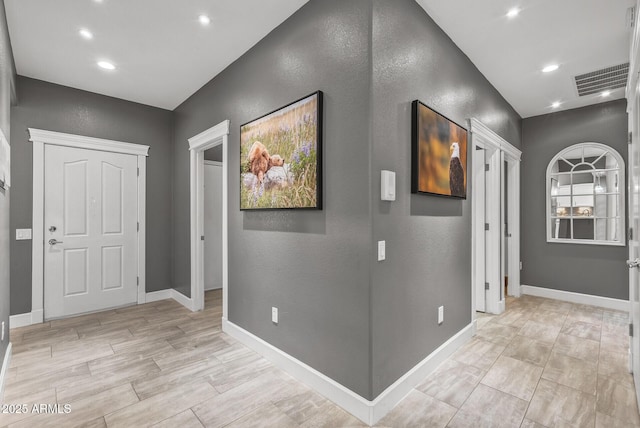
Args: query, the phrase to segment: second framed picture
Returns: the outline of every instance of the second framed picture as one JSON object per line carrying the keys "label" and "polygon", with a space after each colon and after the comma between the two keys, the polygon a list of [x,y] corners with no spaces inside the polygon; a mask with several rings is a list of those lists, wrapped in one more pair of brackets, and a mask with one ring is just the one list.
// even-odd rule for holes
{"label": "second framed picture", "polygon": [[424,193],[466,199],[467,177],[467,130],[463,127],[441,115],[424,104],[416,100],[412,105],[412,193]]}
{"label": "second framed picture", "polygon": [[240,133],[240,210],[309,209],[322,209],[322,127],[323,93],[319,91],[241,126]]}

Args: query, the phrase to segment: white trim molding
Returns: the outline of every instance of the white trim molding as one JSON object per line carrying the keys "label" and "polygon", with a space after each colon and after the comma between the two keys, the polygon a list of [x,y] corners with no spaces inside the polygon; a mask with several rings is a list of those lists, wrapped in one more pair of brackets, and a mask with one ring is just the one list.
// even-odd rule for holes
{"label": "white trim molding", "polygon": [[513,158],[515,160],[520,161],[521,159],[522,152],[489,128],[479,120],[475,118],[469,119],[470,131],[474,134],[479,136],[484,140],[495,148],[504,152],[506,156]]}
{"label": "white trim molding", "polygon": [[[43,130],[29,128],[30,140],[33,144],[32,246],[32,296],[31,325],[44,322],[44,181],[45,157],[45,145],[54,145],[130,155],[137,156],[138,175],[137,180],[137,212],[139,227],[137,245],[137,274],[139,282],[137,296],[137,304],[145,304],[146,274],[146,161],[148,156],[149,146]],[[25,322],[27,318],[17,318],[16,323]]]}
{"label": "white trim molding", "polygon": [[[204,151],[213,147],[222,145],[223,160],[222,165],[222,260],[223,318],[227,318],[228,302],[228,169],[228,136],[230,129],[230,121],[226,120],[210,128],[193,137],[188,139],[190,154],[190,192],[191,264],[191,299],[184,298],[181,303],[186,306],[186,300],[190,300],[193,312],[204,309],[204,242],[202,238],[204,234]],[[180,299],[181,294],[175,298]]]}
{"label": "white trim molding", "polygon": [[6,381],[6,377],[9,369],[12,355],[12,344],[10,341],[6,350],[1,370],[0,371],[0,404],[4,402],[4,389]]}
{"label": "white trim molding", "polygon": [[104,139],[50,131],[31,128],[28,128],[30,136],[30,141],[47,144],[79,148],[133,155],[140,156],[148,156],[149,146]]}
{"label": "white trim molding", "polygon": [[372,401],[366,399],[325,375],[242,328],[223,318],[222,323],[223,331],[242,343],[265,357],[278,367],[335,403],[368,425],[374,425],[390,411],[414,388],[418,385],[444,361],[471,338],[475,330],[475,321],[468,325],[433,352],[390,386]]}
{"label": "white trim molding", "polygon": [[162,290],[150,292],[147,292],[145,297],[146,303],[150,303],[163,300],[171,299],[172,297],[171,290],[173,289],[166,289]]}
{"label": "white trim molding", "polygon": [[521,294],[559,300],[577,304],[581,304],[595,306],[615,310],[629,312],[630,309],[628,300],[618,299],[559,290],[527,285],[521,285]]}

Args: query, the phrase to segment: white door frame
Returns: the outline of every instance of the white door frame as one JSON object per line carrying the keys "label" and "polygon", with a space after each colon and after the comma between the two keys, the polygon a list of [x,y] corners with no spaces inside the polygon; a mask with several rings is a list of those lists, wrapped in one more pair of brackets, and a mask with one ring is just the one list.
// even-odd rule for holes
{"label": "white door frame", "polygon": [[[521,152],[477,119],[473,118],[468,121],[471,135],[472,152],[474,156],[482,151],[475,151],[476,146],[481,147],[486,154],[486,161],[489,165],[485,188],[486,196],[485,213],[480,211],[483,205],[473,202],[479,195],[472,190],[472,320],[476,315],[476,295],[479,287],[484,287],[484,283],[478,283],[477,272],[479,263],[484,263],[485,258],[480,256],[480,250],[478,240],[482,238],[485,228],[485,222],[490,225],[486,238],[485,256],[495,261],[493,269],[487,269],[486,276],[490,278],[487,296],[486,312],[497,314],[505,311],[505,300],[502,295],[503,279],[501,278],[502,262],[501,248],[503,244],[504,227],[502,220],[502,176],[508,183],[508,212],[510,231],[508,250],[509,294],[516,297],[520,297],[520,168]],[[507,171],[503,171],[505,160],[507,164]],[[472,176],[476,176],[475,170]]]}
{"label": "white door frame", "polygon": [[138,178],[138,217],[139,229],[137,246],[138,296],[138,304],[145,303],[146,277],[145,263],[146,262],[146,160],[150,146],[96,138],[30,128],[29,129],[30,140],[33,144],[33,196],[32,249],[32,297],[31,324],[42,323],[44,319],[44,193],[45,144],[132,155],[137,156]]}
{"label": "white door frame", "polygon": [[204,151],[222,144],[223,159],[222,166],[222,259],[223,321],[227,319],[228,303],[228,138],[230,126],[230,120],[225,120],[217,125],[189,139],[190,161],[190,204],[191,220],[190,224],[191,234],[191,307],[192,311],[204,310],[204,243],[202,237],[204,237]]}

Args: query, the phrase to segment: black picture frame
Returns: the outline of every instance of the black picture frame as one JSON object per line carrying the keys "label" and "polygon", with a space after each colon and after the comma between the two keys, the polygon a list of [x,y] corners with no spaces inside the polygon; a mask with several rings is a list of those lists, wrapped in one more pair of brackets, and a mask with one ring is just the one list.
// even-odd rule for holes
{"label": "black picture frame", "polygon": [[[446,117],[422,102],[415,99],[412,103],[411,156],[411,193],[433,195],[464,200],[467,196],[468,178],[468,129]],[[453,143],[458,143],[457,153],[458,161],[454,160],[454,152]],[[462,177],[460,180],[460,171],[458,162],[462,169]]]}
{"label": "black picture frame", "polygon": [[[240,211],[305,210],[323,210],[323,178],[322,174],[323,164],[323,92],[319,90],[250,121],[240,126]],[[270,158],[277,156],[283,159],[282,171],[278,170],[280,181],[270,181],[266,171],[261,182],[258,175],[253,173],[249,153],[256,141],[260,142],[269,153]],[[278,203],[287,199],[288,192],[309,201],[314,204]],[[304,184],[310,175],[315,175],[314,190],[308,183]],[[264,206],[268,198],[263,198],[266,192],[271,198],[271,202],[276,201],[275,205]],[[268,171],[281,166],[269,166]],[[315,166],[314,172],[308,167]],[[311,133],[309,127],[314,128]],[[310,113],[305,111],[311,109]]]}

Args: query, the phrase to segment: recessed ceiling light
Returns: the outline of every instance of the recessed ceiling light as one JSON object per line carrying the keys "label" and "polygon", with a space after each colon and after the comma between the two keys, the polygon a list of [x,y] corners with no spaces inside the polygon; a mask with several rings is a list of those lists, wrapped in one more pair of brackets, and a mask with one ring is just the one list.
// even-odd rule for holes
{"label": "recessed ceiling light", "polygon": [[93,34],[87,29],[84,28],[79,30],[79,34],[85,39],[89,40],[93,39]]}
{"label": "recessed ceiling light", "polygon": [[208,16],[203,14],[198,17],[199,22],[204,26],[206,26],[210,24],[211,20]]}
{"label": "recessed ceiling light", "polygon": [[115,70],[115,65],[110,62],[106,61],[98,61],[97,64],[100,67],[107,70]]}
{"label": "recessed ceiling light", "polygon": [[513,18],[519,15],[520,11],[521,10],[517,7],[514,7],[509,10],[506,15],[509,18]]}
{"label": "recessed ceiling light", "polygon": [[559,68],[559,65],[555,64],[552,64],[547,66],[542,69],[542,72],[547,73],[555,71]]}
{"label": "recessed ceiling light", "polygon": [[555,109],[556,108],[558,108],[561,104],[561,102],[560,101],[556,101],[551,104],[551,107]]}
{"label": "recessed ceiling light", "polygon": [[611,91],[607,90],[606,90],[601,93],[602,98],[603,97],[607,97],[611,95]]}

